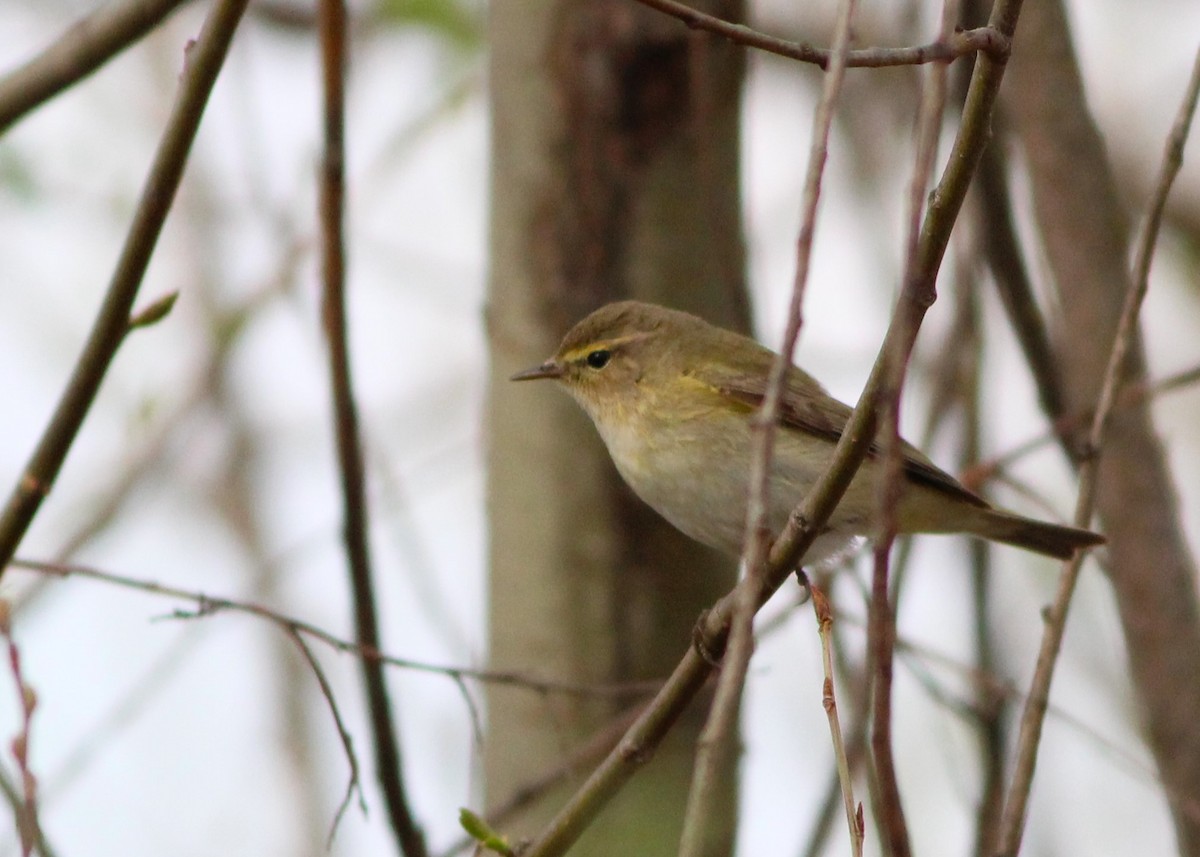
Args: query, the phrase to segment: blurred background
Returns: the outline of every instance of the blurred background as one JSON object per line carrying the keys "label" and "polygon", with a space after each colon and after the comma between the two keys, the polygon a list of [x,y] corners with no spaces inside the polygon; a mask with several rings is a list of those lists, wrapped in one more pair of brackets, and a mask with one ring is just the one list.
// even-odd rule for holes
{"label": "blurred background", "polygon": [[[316,177],[321,145],[321,75],[312,4],[252,1],[218,82],[137,305],[179,292],[171,314],[124,343],[51,495],[17,554],[24,559],[75,563],[212,596],[251,601],[353,639],[319,293]],[[554,660],[494,663],[495,628],[542,622],[488,598],[506,584],[489,578],[489,511],[503,507],[539,527],[537,510],[486,484],[488,455],[505,454],[491,409],[511,392],[495,379],[544,357],[589,300],[566,301],[536,337],[502,316],[511,292],[527,288],[489,258],[489,242],[522,224],[489,222],[489,207],[511,202],[494,172],[523,125],[492,97],[506,57],[493,43],[514,8],[471,0],[385,0],[351,4],[346,127],[348,322],[366,458],[375,584],[385,652],[420,662],[562,678]],[[80,578],[58,579],[14,567],[3,576],[26,678],[39,694],[30,745],[48,854],[323,854],[350,769],[314,674],[275,625],[231,611],[192,619],[198,604]],[[45,426],[102,297],[178,82],[186,42],[196,36],[209,4],[190,1],[96,73],[21,119],[0,137],[0,485],[11,486]],[[846,402],[856,400],[881,340],[901,276],[919,79],[916,71],[851,70],[833,134],[797,361]],[[1177,841],[1130,679],[1114,593],[1094,561],[1085,570],[1072,611],[1035,783],[1025,853],[1168,854]],[[966,541],[938,536],[913,543],[900,610],[894,745],[915,849],[929,856],[972,851],[981,787],[973,601]],[[812,841],[832,771],[814,620],[785,594],[768,608],[747,691],[736,840],[738,854],[801,855]],[[1192,62],[1200,11],[1194,3],[1069,2],[1072,43],[1132,224],[1144,208]],[[800,192],[821,76],[816,69],[746,50],[735,146],[714,156],[735,160],[749,322],[760,340],[777,348],[793,281]],[[392,667],[387,672],[412,808],[436,855],[459,842],[458,807],[486,808],[505,796],[487,781],[489,728],[504,707],[478,682]],[[902,418],[905,435],[923,439],[964,293],[977,293],[981,459],[997,457],[1046,432],[1035,386],[993,291],[975,284],[979,237],[968,225],[958,231],[917,351]],[[1200,364],[1200,152],[1194,139],[1168,211],[1143,320],[1150,379],[1164,378]],[[1010,725],[1031,670],[1057,568],[1048,560],[998,548],[989,573],[990,679]],[[351,805],[328,854],[395,853],[375,779],[356,659],[312,643],[360,757],[366,813]],[[1200,537],[1200,398],[1187,386],[1152,401],[1191,545]],[[1019,488],[988,485],[997,503],[1040,517],[1070,517],[1076,481],[1059,450],[1046,444],[1006,469]],[[24,63],[99,3],[0,3],[0,75]],[[939,6],[860,3],[856,44],[901,46],[933,39]],[[835,579],[845,711],[853,710],[870,557]],[[836,3],[759,0],[746,10],[754,26],[787,38],[828,45]],[[531,729],[554,735],[564,715],[551,695],[513,689]],[[922,445],[947,470],[963,470],[963,431],[951,426]],[[1036,249],[1027,177],[1019,163],[1011,169],[1019,233]],[[560,409],[583,436],[591,430],[548,385],[508,401]],[[19,733],[18,689],[0,674],[0,737]],[[1038,295],[1054,314],[1047,261],[1033,248],[1026,256]],[[20,853],[12,814],[0,812],[0,854]],[[841,819],[814,853],[848,853]],[[685,632],[661,652],[670,665],[689,643]],[[20,780],[7,752],[0,770],[11,784]],[[537,779],[533,769],[509,772],[517,783]],[[941,155],[954,135],[949,114]]]}

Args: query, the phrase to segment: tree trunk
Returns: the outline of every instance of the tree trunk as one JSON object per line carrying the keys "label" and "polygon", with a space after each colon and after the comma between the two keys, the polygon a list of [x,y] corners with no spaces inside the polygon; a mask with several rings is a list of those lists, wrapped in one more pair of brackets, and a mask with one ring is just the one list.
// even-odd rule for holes
{"label": "tree trunk", "polygon": [[[488,408],[492,666],[596,684],[665,675],[683,652],[699,612],[733,584],[735,563],[687,540],[640,503],[620,481],[591,425],[565,394],[548,383],[509,385],[508,375],[548,358],[566,329],[590,310],[613,300],[632,296],[694,311],[724,326],[747,329],[738,174],[740,58],[735,50],[626,0],[497,1],[491,5],[493,160],[488,328],[493,355]],[[495,688],[489,692],[486,788],[492,806],[552,768],[625,705],[606,698],[543,697],[523,689]],[[701,712],[697,711],[571,853],[576,854],[674,854],[677,846]],[[564,797],[559,790],[519,821],[498,826],[514,838],[536,831]],[[734,788],[730,783],[724,835],[711,854],[732,852]],[[738,3],[709,4],[711,12],[739,20]],[[574,771],[566,788],[577,786],[587,771]]]}

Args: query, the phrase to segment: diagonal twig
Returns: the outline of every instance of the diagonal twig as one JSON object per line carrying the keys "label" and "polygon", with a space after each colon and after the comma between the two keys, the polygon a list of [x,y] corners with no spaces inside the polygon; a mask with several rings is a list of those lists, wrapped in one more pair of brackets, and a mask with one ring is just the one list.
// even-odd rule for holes
{"label": "diagonal twig", "polygon": [[315,655],[301,634],[295,628],[288,631],[289,638],[296,646],[314,674],[334,721],[342,747],[350,768],[350,774],[345,792],[333,819],[327,842],[327,848],[331,847],[340,822],[356,794],[361,811],[366,813],[366,805],[362,790],[357,756],[354,750],[352,737],[344,722],[331,685]]}
{"label": "diagonal twig", "polygon": [[827,598],[817,586],[811,585],[812,598],[821,644],[824,675],[823,686],[823,703],[830,726],[839,782],[851,837],[851,852],[854,857],[861,857],[863,851],[864,827],[861,804],[855,801],[853,793],[853,779],[846,745],[838,716],[834,685],[832,646],[833,611]]}
{"label": "diagonal twig", "polygon": [[247,4],[247,0],[219,0],[206,19],[197,40],[187,47],[179,94],[174,103],[110,283],[87,340],[48,425],[12,491],[0,519],[0,576],[3,572],[50,489],[100,387],[105,374],[128,330],[131,309],[179,183],[211,89],[221,68],[234,33]]}
{"label": "diagonal twig", "polygon": [[0,77],[0,136],[26,114],[90,74],[154,28],[186,0],[127,0],[122,3],[105,5],[77,21],[52,44],[23,64]]}

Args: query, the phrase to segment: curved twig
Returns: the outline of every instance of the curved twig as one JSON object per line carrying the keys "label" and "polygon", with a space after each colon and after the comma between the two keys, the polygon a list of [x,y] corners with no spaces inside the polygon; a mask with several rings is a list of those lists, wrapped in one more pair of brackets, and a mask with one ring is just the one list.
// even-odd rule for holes
{"label": "curved twig", "polygon": [[[1002,63],[1006,61],[1011,48],[1011,36],[992,26],[955,32],[946,37],[925,45],[896,48],[868,48],[847,51],[845,67],[892,67],[952,61],[963,56],[981,52]],[[744,25],[734,23],[702,12],[675,0],[637,0],[645,5],[677,18],[691,28],[707,31],[741,45],[758,49],[787,58],[816,65],[823,69],[828,69],[835,51],[771,36]]]}

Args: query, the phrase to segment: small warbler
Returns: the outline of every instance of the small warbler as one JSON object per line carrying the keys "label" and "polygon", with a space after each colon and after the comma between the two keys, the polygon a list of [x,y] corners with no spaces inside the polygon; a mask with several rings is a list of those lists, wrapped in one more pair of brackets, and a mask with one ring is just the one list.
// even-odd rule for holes
{"label": "small warbler", "polygon": [[[748,477],[753,446],[751,418],[763,401],[775,353],[746,337],[711,325],[694,315],[641,302],[625,301],[603,306],[572,327],[555,355],[543,364],[512,376],[512,380],[554,379],[561,383],[592,419],[622,477],[641,499],[689,537],[730,554],[740,554],[745,530]],[[1104,543],[1104,537],[1088,531],[1034,520],[993,508],[903,440],[903,479],[896,514],[899,533],[966,533],[1059,558],[1067,558],[1078,548]],[[828,465],[852,409],[832,397],[809,375],[792,365],[788,371],[769,482],[768,527],[777,536],[793,510]],[[812,564],[835,555],[857,537],[872,534],[882,467],[876,447],[865,461],[805,559]]]}

